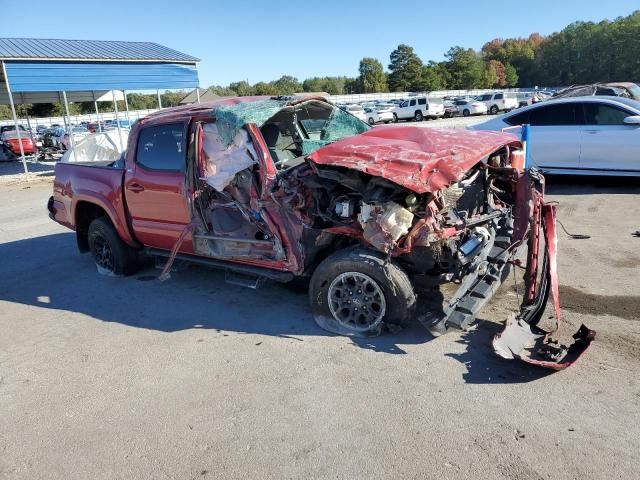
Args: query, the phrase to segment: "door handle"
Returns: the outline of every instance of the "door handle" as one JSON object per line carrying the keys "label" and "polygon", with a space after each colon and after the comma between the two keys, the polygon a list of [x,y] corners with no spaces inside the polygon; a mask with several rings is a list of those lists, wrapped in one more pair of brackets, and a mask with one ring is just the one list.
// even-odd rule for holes
{"label": "door handle", "polygon": [[127,189],[135,193],[141,192],[144,191],[144,187],[142,185],[135,183],[134,183],[127,185]]}

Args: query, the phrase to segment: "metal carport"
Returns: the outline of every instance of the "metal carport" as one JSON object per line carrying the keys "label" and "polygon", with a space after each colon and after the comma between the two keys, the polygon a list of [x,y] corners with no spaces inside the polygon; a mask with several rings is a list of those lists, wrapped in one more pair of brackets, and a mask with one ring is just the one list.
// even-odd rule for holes
{"label": "metal carport", "polygon": [[159,89],[186,88],[198,88],[197,64],[199,59],[152,42],[97,41],[87,40],[64,40],[21,38],[0,38],[0,60],[1,64],[0,93],[0,103],[10,104],[18,138],[24,170],[28,172],[15,108],[16,100],[31,103],[44,103],[57,102],[61,93],[68,118],[68,102],[70,98],[86,98],[89,93],[95,101],[95,94],[101,95],[108,91],[122,90],[126,98],[126,90],[140,90],[155,89],[159,93]]}

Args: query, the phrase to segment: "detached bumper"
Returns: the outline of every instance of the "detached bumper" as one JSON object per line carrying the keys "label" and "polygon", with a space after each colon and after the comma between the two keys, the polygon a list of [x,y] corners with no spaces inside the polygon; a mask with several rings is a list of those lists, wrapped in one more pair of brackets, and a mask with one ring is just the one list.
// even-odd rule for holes
{"label": "detached bumper", "polygon": [[[513,315],[506,321],[505,329],[494,337],[493,342],[494,351],[501,357],[507,359],[518,359],[527,363],[556,370],[561,370],[571,365],[583,355],[595,338],[596,332],[582,325],[573,336],[573,343],[565,345],[553,339],[552,334],[558,330],[561,317],[558,288],[557,265],[556,209],[554,205],[539,203],[534,206],[533,225],[529,240],[529,248],[526,278],[526,296],[519,315]],[[550,294],[552,295],[556,317],[556,328],[552,331],[545,331],[537,325],[543,316]],[[539,261],[540,229],[544,232],[544,251],[540,266]]]}

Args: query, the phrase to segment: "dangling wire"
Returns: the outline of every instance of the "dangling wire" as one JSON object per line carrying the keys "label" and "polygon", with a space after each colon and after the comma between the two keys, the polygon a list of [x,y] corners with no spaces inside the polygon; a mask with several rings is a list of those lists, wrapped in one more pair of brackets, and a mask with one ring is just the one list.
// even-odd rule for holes
{"label": "dangling wire", "polygon": [[573,239],[590,239],[591,237],[590,235],[582,234],[573,234],[567,231],[561,221],[556,219],[556,221],[561,227],[566,234]]}

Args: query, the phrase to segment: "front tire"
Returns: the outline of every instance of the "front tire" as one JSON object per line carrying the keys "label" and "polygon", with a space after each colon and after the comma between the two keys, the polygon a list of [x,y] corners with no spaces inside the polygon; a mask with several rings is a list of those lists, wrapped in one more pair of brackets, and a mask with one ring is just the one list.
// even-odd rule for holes
{"label": "front tire", "polygon": [[137,266],[137,255],[135,251],[121,240],[111,222],[107,217],[100,217],[93,220],[89,226],[88,233],[88,241],[90,250],[95,263],[100,273],[111,276],[116,276],[129,275],[135,273]]}
{"label": "front tire", "polygon": [[339,251],[326,259],[319,265],[312,276],[309,290],[310,302],[315,320],[320,327],[333,333],[351,336],[374,336],[380,333],[384,324],[395,324],[404,325],[413,314],[416,306],[416,294],[406,273],[397,265],[378,252],[360,248]]}
{"label": "front tire", "polygon": [[375,123],[374,119],[371,116],[368,120],[368,124],[371,126],[373,126]]}
{"label": "front tire", "polygon": [[397,114],[395,113],[393,113],[393,121],[394,123],[398,123],[398,119],[399,121]]}
{"label": "front tire", "polygon": [[415,121],[420,122],[424,120],[424,117],[421,111],[416,111],[414,115],[414,119]]}
{"label": "front tire", "polygon": [[470,111],[468,109],[464,109],[463,114],[464,117],[469,117],[470,115]]}
{"label": "front tire", "polygon": [[490,114],[495,115],[499,113],[499,110],[497,106],[496,105],[492,105],[489,111]]}

